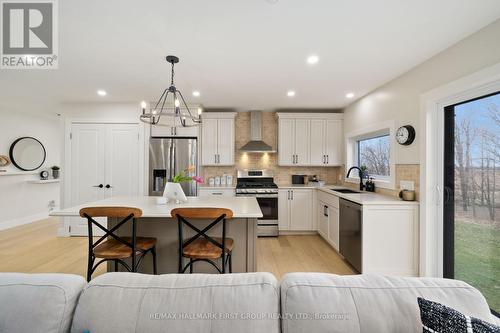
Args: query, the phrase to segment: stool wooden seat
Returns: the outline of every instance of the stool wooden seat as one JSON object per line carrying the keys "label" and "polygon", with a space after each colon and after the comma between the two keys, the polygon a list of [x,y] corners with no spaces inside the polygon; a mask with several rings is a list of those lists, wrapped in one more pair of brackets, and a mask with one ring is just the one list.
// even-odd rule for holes
{"label": "stool wooden seat", "polygon": [[[226,238],[226,219],[232,218],[233,213],[230,209],[216,208],[176,208],[171,211],[172,217],[177,217],[178,221],[179,241],[179,273],[184,273],[189,268],[191,274],[193,271],[193,263],[200,261],[204,261],[209,263],[216,268],[219,273],[226,273],[226,264],[229,264],[229,272],[232,273],[232,253],[234,244],[234,240],[230,238]],[[212,220],[209,225],[202,229],[195,226],[186,219],[199,219]],[[217,225],[222,222],[222,237],[211,237],[206,233]],[[183,237],[183,228],[185,225],[197,233],[185,241]],[[221,268],[213,261],[217,259],[221,259]],[[189,258],[189,263],[183,266],[183,258]]]}
{"label": "stool wooden seat", "polygon": [[[136,272],[145,255],[150,252],[153,258],[153,272],[157,275],[156,248],[157,239],[150,237],[137,237],[137,219],[143,215],[140,209],[128,207],[88,207],[80,209],[80,216],[87,219],[89,247],[87,273],[87,281],[90,281],[92,274],[99,265],[107,261],[114,261],[116,272],[120,263],[128,272]],[[112,228],[108,229],[95,220],[96,217],[117,218],[123,219]],[[132,223],[132,237],[121,237],[116,234],[116,231],[129,221]],[[104,231],[105,234],[96,241],[93,241],[93,225]],[[131,258],[131,265],[128,264],[123,260]],[[102,259],[94,265],[97,258]]]}
{"label": "stool wooden seat", "polygon": [[[132,249],[126,245],[114,239],[109,239],[94,248],[94,253],[95,257],[99,258],[120,259],[124,259],[132,257]],[[136,251],[136,255],[140,255],[141,251],[147,251],[152,249],[156,245],[157,239],[149,237],[136,237],[136,246],[138,250]],[[123,237],[122,239],[132,244],[132,237]]]}
{"label": "stool wooden seat", "polygon": [[[218,247],[209,241],[208,240],[199,238],[195,240],[190,244],[183,248],[183,256],[189,258],[217,259],[221,257],[222,253],[222,248]],[[230,238],[226,238],[225,246],[226,248],[226,254],[231,253],[233,248],[234,240]],[[212,237],[217,242],[222,243],[222,238],[218,237]]]}

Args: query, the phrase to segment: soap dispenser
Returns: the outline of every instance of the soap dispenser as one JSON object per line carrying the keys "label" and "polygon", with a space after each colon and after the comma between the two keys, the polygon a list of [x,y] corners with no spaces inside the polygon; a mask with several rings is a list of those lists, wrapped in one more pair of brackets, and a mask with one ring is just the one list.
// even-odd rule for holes
{"label": "soap dispenser", "polygon": [[371,177],[366,181],[365,187],[366,191],[373,192],[375,192],[375,184],[373,180],[375,178]]}

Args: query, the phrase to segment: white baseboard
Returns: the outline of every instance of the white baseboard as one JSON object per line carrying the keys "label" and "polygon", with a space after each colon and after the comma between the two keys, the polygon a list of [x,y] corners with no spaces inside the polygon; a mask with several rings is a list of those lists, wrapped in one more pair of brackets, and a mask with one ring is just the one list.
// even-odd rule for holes
{"label": "white baseboard", "polygon": [[0,231],[31,223],[46,219],[49,217],[48,213],[44,212],[46,213],[40,213],[16,219],[0,222]]}

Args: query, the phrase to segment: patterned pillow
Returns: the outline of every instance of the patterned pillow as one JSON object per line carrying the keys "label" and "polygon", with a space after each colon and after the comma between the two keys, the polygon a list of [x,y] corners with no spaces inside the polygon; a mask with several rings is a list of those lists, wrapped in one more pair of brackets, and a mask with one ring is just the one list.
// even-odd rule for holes
{"label": "patterned pillow", "polygon": [[419,297],[418,302],[420,309],[421,320],[423,325],[423,333],[429,333],[500,333],[500,327],[473,317],[467,316],[453,309],[438,303],[427,300]]}

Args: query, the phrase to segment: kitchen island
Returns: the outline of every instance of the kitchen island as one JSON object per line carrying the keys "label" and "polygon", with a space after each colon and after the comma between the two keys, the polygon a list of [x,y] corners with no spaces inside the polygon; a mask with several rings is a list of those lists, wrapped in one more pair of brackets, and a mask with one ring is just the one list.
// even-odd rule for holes
{"label": "kitchen island", "polygon": [[[171,273],[176,273],[178,268],[178,224],[176,219],[171,216],[171,210],[175,208],[207,208],[214,207],[231,209],[234,217],[226,222],[226,236],[234,239],[233,258],[233,273],[250,272],[256,272],[256,257],[257,219],[263,215],[256,199],[251,197],[188,197],[188,202],[179,204],[171,203],[158,205],[155,197],[141,196],[143,197],[114,197],[53,212],[49,215],[62,217],[79,216],[80,209],[84,207],[132,207],[141,209],[143,213],[137,224],[137,235],[144,237],[157,237],[157,242],[158,274]],[[194,273],[215,272],[215,269],[205,262],[199,262],[194,265]],[[147,255],[140,267],[140,272],[152,273],[151,255]],[[121,236],[131,235],[131,222],[124,226],[116,233]],[[221,224],[212,230],[208,234],[216,237],[221,235]],[[199,228],[206,226],[208,221],[198,220],[192,223]],[[117,219],[111,218],[108,221],[108,228],[112,228],[117,222]],[[185,228],[185,237],[194,234]],[[112,271],[112,262],[108,266],[108,271]]]}

